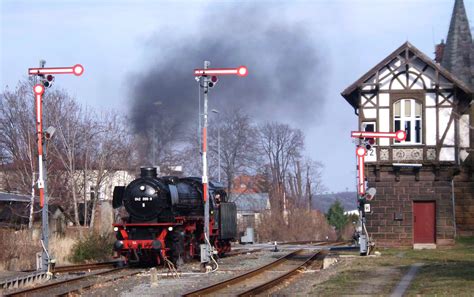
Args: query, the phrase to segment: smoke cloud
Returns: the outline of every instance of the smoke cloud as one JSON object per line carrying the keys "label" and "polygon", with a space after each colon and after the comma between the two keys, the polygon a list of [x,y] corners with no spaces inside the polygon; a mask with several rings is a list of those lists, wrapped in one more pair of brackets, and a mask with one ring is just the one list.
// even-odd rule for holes
{"label": "smoke cloud", "polygon": [[136,133],[144,133],[151,128],[157,117],[166,118],[169,125],[187,127],[198,120],[198,85],[193,76],[193,69],[202,68],[204,59],[211,61],[211,68],[247,66],[250,74],[244,78],[234,76],[220,77],[217,85],[209,92],[209,111],[214,108],[221,110],[236,107],[242,108],[257,121],[271,120],[296,123],[300,127],[316,122],[324,101],[325,80],[322,72],[323,64],[322,56],[311,34],[313,29],[307,23],[284,19],[266,6],[253,5],[243,8],[231,7],[208,13],[196,27],[204,28],[191,35],[174,36],[173,30],[161,31],[154,36],[147,45],[153,56],[147,68],[140,74],[135,74],[130,94],[131,106],[131,119]]}

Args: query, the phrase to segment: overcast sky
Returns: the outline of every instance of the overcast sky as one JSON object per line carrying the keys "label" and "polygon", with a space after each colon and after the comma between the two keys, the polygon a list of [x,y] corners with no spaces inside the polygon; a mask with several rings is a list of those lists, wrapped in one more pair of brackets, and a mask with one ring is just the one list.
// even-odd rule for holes
{"label": "overcast sky", "polygon": [[[240,13],[240,1],[46,1],[18,1],[1,0],[0,69],[0,88],[14,88],[18,81],[26,78],[27,69],[38,65],[40,58],[47,59],[47,66],[71,66],[77,63],[84,65],[86,71],[82,77],[62,77],[56,79],[55,87],[61,87],[77,97],[81,103],[100,109],[114,108],[125,115],[130,111],[130,91],[132,83],[143,73],[148,73],[162,61],[168,59],[166,63],[171,79],[174,71],[170,65],[181,58],[170,54],[170,49],[180,44],[189,45],[189,41],[203,35],[210,36],[227,22],[238,27],[238,23],[246,24],[246,14]],[[352,108],[340,95],[341,91],[407,40],[429,56],[433,58],[434,45],[447,36],[454,0],[411,0],[333,1],[275,1],[245,2],[246,10],[265,11],[261,14],[261,26],[280,23],[284,26],[306,29],[296,32],[317,51],[318,69],[314,91],[315,104],[311,105],[312,120],[301,122],[291,117],[283,120],[301,128],[306,136],[306,150],[308,155],[324,164],[324,183],[330,191],[355,190],[355,150],[350,138],[350,131],[357,129],[357,119]],[[464,0],[471,25],[473,17],[474,0]],[[226,38],[236,39],[235,48],[241,41],[238,30]],[[239,65],[212,65],[216,67],[230,67]],[[202,66],[202,61],[197,60],[194,67]],[[295,79],[294,86],[298,91],[299,80]],[[253,65],[247,65],[251,73]],[[267,73],[270,77],[279,73]],[[225,88],[225,84],[220,84],[218,88]],[[261,32],[256,28],[256,36]],[[262,54],[263,61],[267,55]],[[261,71],[265,69],[253,67]],[[223,38],[222,34],[215,35]]]}

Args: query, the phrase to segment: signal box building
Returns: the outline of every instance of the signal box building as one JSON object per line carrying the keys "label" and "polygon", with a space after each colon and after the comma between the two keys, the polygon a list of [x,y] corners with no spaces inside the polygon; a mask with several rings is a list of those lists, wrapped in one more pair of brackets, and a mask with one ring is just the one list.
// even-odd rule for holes
{"label": "signal box building", "polygon": [[378,193],[371,202],[371,212],[366,214],[368,232],[378,246],[444,245],[453,243],[456,235],[474,235],[474,109],[472,87],[474,63],[472,40],[462,1],[456,2],[447,42],[437,46],[437,61],[433,60],[407,41],[341,93],[350,105],[351,104],[359,118],[359,130],[386,132],[405,130],[407,134],[406,142],[401,142],[391,139],[377,139],[366,155],[366,176],[369,187],[375,187]]}

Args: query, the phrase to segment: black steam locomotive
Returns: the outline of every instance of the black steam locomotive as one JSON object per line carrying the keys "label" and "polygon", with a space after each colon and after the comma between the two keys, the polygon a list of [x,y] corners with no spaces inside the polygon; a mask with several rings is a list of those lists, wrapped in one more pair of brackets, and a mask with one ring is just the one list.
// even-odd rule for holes
{"label": "black steam locomotive", "polygon": [[[200,254],[200,244],[205,244],[204,231],[204,215],[203,186],[200,178],[192,177],[182,178],[170,176],[164,177],[158,177],[156,167],[142,167],[140,176],[127,186],[118,186],[114,188],[113,199],[113,208],[124,206],[127,214],[121,218],[121,221],[113,225],[117,240],[113,246],[118,256],[123,256],[126,262],[148,264],[159,264],[166,260],[170,260],[175,264],[186,262]],[[236,211],[235,204],[227,201],[227,194],[222,185],[210,182],[208,189],[210,208],[209,240],[220,255],[230,251],[230,243],[237,236]]]}

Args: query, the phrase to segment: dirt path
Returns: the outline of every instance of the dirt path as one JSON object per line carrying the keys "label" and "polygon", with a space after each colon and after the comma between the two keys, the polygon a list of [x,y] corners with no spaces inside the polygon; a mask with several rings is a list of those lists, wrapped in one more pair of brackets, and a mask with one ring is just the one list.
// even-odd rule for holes
{"label": "dirt path", "polygon": [[278,291],[270,293],[280,296],[324,296],[385,295],[389,295],[400,280],[407,269],[403,266],[382,266],[374,265],[374,258],[365,258],[355,257],[353,258],[339,258],[337,263],[324,270],[319,271],[315,270],[310,270],[295,277],[289,282],[282,284]]}
{"label": "dirt path", "polygon": [[354,275],[354,278],[359,278],[358,285],[354,290],[353,294],[360,295],[373,295],[390,292],[393,287],[397,284],[400,279],[402,275],[400,268],[396,267],[378,267],[357,275]]}

